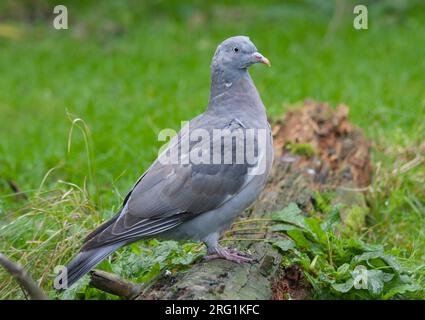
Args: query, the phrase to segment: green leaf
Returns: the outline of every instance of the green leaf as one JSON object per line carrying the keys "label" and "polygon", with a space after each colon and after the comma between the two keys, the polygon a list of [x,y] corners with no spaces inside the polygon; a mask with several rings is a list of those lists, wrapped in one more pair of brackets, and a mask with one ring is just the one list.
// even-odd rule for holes
{"label": "green leaf", "polygon": [[[352,290],[366,290],[372,294],[373,296],[377,296],[382,293],[384,288],[384,284],[392,280],[394,275],[378,270],[372,269],[371,271],[365,268],[361,270],[357,269],[351,272],[351,278],[346,281],[342,283],[333,283],[332,286],[335,290],[342,293],[346,293]],[[347,266],[341,267],[337,270],[342,271],[347,270]]]}
{"label": "green leaf", "polygon": [[131,251],[136,254],[139,255],[142,253],[141,250],[139,246],[139,244],[135,243],[134,243],[130,245]]}
{"label": "green leaf", "polygon": [[61,300],[69,300],[76,299],[76,297],[79,293],[83,293],[85,288],[89,285],[90,279],[90,277],[86,275],[75,284],[71,287],[64,291],[61,296]]}
{"label": "green leaf", "polygon": [[295,242],[289,239],[283,239],[285,240],[281,240],[273,241],[271,242],[273,246],[277,247],[279,249],[284,252],[289,250],[295,248]]}
{"label": "green leaf", "polygon": [[310,243],[305,237],[303,232],[298,230],[289,230],[287,233],[290,238],[295,241],[296,245],[301,248],[308,248],[310,247]]}
{"label": "green leaf", "polygon": [[396,258],[392,255],[386,254],[382,251],[373,251],[371,252],[367,252],[357,256],[352,260],[355,262],[368,261],[377,259],[381,259],[385,264],[392,268],[395,272],[400,273],[404,271],[404,270],[398,262]]}
{"label": "green leaf", "polygon": [[385,299],[389,299],[398,294],[404,294],[408,292],[417,292],[425,290],[420,285],[416,284],[410,284],[402,283],[396,285],[388,290],[388,292],[381,298]]}
{"label": "green leaf", "polygon": [[304,221],[305,224],[307,229],[313,236],[316,240],[323,244],[323,243],[327,243],[327,239],[326,234],[322,228],[318,219],[312,218],[306,218]]}
{"label": "green leaf", "polygon": [[370,244],[368,244],[358,239],[357,239],[350,238],[345,240],[345,245],[346,249],[350,251],[359,253],[359,251],[362,252],[379,251],[383,251],[384,249],[382,245]]}
{"label": "green leaf", "polygon": [[337,272],[337,276],[341,276],[347,274],[347,273],[349,270],[350,265],[348,263],[344,263],[344,264],[338,267]]}
{"label": "green leaf", "polygon": [[371,269],[373,270],[367,270],[367,281],[368,289],[373,295],[377,295],[381,294],[384,288],[384,283],[390,281],[393,277],[394,275],[387,273],[384,272],[380,270],[375,270]]}
{"label": "green leaf", "polygon": [[187,252],[187,253],[175,257],[171,259],[171,263],[174,265],[189,265],[193,263],[204,254],[194,254],[190,252]]}
{"label": "green leaf", "polygon": [[328,216],[325,222],[323,223],[322,224],[322,229],[325,231],[330,231],[335,224],[340,222],[341,220],[340,215],[340,211],[343,206],[344,205],[338,204],[334,206],[333,206],[331,211]]}
{"label": "green leaf", "polygon": [[272,219],[274,220],[281,221],[292,224],[301,228],[304,228],[305,226],[304,222],[304,218],[301,214],[302,211],[299,208],[296,203],[290,203],[287,207],[280,211],[273,214],[272,215]]}
{"label": "green leaf", "polygon": [[353,287],[353,283],[354,283],[353,279],[350,279],[343,283],[336,283],[332,284],[332,287],[337,291],[342,293],[346,293],[352,289]]}
{"label": "green leaf", "polygon": [[144,282],[148,281],[161,273],[161,267],[159,263],[155,263],[149,271],[149,272],[142,276],[137,278],[137,282]]}

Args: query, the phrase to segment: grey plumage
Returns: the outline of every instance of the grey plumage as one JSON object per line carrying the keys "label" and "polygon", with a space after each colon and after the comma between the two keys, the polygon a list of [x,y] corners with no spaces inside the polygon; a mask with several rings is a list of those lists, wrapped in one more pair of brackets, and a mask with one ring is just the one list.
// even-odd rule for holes
{"label": "grey plumage", "polygon": [[[272,140],[264,106],[247,69],[251,65],[258,62],[269,64],[268,60],[259,53],[248,37],[241,36],[228,38],[218,47],[214,55],[211,67],[211,92],[207,110],[187,124],[188,130],[183,129],[170,143],[168,147],[142,176],[128,194],[120,212],[88,235],[80,252],[68,265],[68,285],[71,285],[119,247],[139,240],[154,237],[168,239],[190,239],[203,241],[207,246],[209,255],[216,256],[239,262],[249,260],[233,251],[218,246],[218,237],[243,210],[253,203],[264,187],[271,165],[273,157]],[[239,163],[235,158],[240,140],[235,140],[217,149],[210,146],[223,141],[227,137],[214,137],[215,129],[227,129],[227,136],[239,132],[246,137],[248,129],[257,131],[264,130],[267,134],[263,144],[257,139],[249,140],[245,138],[244,161]],[[161,160],[175,152],[184,156],[195,153],[207,154],[209,159],[221,159],[220,163],[194,163],[191,159],[186,163],[165,163]],[[183,141],[198,128],[208,133],[212,141],[190,140],[189,147],[189,154],[183,148]],[[246,161],[248,147],[252,149],[257,156],[257,160],[254,164]],[[234,152],[230,162],[223,162],[222,158],[226,147]],[[259,171],[260,166],[264,167],[264,171]]]}

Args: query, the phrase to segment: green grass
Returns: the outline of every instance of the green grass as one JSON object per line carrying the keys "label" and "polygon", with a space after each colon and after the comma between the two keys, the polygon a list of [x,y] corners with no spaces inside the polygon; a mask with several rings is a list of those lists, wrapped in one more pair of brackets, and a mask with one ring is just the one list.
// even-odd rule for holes
{"label": "green grass", "polygon": [[[52,267],[67,260],[77,249],[85,233],[118,210],[123,197],[137,178],[156,157],[159,144],[156,137],[160,130],[167,127],[178,129],[181,121],[188,120],[205,109],[209,91],[209,64],[216,45],[230,35],[248,34],[262,53],[272,61],[273,68],[253,67],[251,73],[271,116],[278,117],[290,106],[309,98],[329,102],[333,105],[344,103],[350,106],[350,120],[360,126],[374,142],[375,177],[368,200],[371,210],[363,238],[371,243],[380,243],[400,257],[418,265],[425,264],[425,235],[422,227],[425,223],[425,162],[415,162],[400,172],[399,168],[424,154],[425,118],[425,32],[425,7],[414,1],[405,4],[395,1],[381,1],[369,8],[369,30],[357,31],[352,28],[352,11],[346,12],[335,28],[330,27],[334,20],[331,2],[309,1],[291,1],[285,4],[274,1],[260,5],[253,1],[243,6],[229,3],[211,5],[167,3],[155,0],[142,5],[135,1],[122,2],[106,1],[95,5],[80,1],[67,1],[70,30],[57,32],[43,15],[50,7],[50,2],[41,0],[34,19],[28,22],[25,2],[6,2],[0,6],[0,21],[0,251],[27,266],[45,289],[51,280]],[[23,298],[20,288],[0,269],[0,298]],[[28,196],[29,200],[19,200],[12,194],[6,180],[13,180]],[[116,255],[124,255],[132,249],[124,249],[105,262],[111,268]]]}

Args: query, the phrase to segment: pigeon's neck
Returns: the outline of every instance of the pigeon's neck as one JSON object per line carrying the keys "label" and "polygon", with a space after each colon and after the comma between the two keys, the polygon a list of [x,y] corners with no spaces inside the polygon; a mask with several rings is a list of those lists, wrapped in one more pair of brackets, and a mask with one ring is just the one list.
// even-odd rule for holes
{"label": "pigeon's neck", "polygon": [[257,114],[260,112],[265,114],[265,110],[257,90],[249,74],[247,69],[231,70],[227,71],[217,66],[212,66],[211,90],[208,108],[209,110],[213,109],[214,110],[225,108],[234,104],[243,106],[245,110],[250,109]]}

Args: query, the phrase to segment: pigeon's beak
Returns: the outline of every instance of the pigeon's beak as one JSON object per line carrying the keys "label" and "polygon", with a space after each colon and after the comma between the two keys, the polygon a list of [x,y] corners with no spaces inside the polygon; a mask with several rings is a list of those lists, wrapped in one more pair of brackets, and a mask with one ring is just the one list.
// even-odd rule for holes
{"label": "pigeon's beak", "polygon": [[262,63],[268,65],[270,68],[271,66],[271,64],[269,60],[261,54],[258,52],[254,52],[252,56],[253,56],[254,60],[258,63]]}

